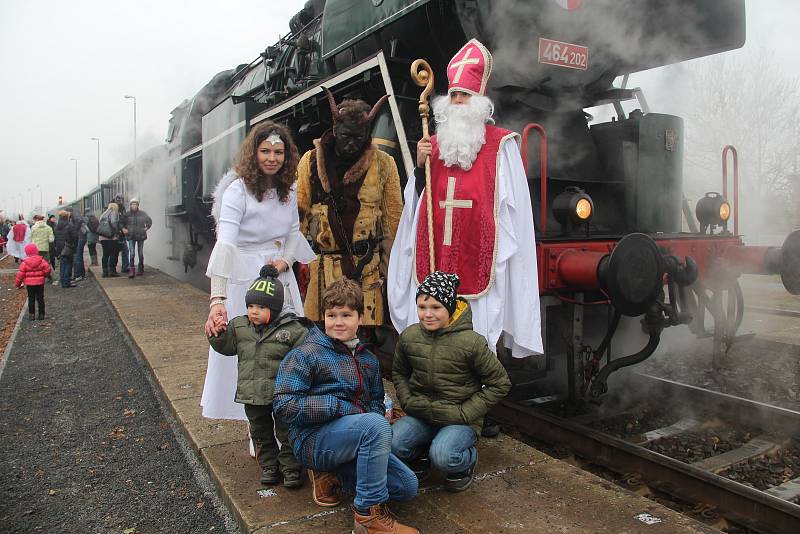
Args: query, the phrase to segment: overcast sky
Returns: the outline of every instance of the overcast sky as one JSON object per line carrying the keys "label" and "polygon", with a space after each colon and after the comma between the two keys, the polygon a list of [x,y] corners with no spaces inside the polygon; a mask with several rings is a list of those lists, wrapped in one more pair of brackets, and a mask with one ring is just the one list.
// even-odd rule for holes
{"label": "overcast sky", "polygon": [[[252,60],[269,44],[288,31],[288,19],[303,6],[305,0],[195,0],[191,1],[165,0],[0,0],[0,209],[15,211],[23,200],[26,211],[39,202],[40,185],[45,206],[52,206],[61,194],[67,202],[75,198],[74,158],[78,159],[78,194],[82,195],[97,183],[97,144],[89,138],[100,137],[101,181],[123,166],[133,158],[133,104],[124,95],[137,96],[138,153],[164,141],[170,111],[184,99],[192,96],[218,72]],[[748,47],[764,46],[786,61],[787,68],[798,70],[797,48],[800,41],[796,22],[800,19],[800,0],[748,0]],[[663,84],[668,77],[647,75],[634,82],[648,89],[648,83]],[[660,102],[650,99],[650,107],[656,112]]]}

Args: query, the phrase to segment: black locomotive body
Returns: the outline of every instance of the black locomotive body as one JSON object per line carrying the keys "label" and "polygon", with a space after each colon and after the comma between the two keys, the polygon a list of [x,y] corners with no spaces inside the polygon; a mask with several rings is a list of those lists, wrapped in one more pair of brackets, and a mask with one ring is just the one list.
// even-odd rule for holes
{"label": "black locomotive body", "polygon": [[[217,74],[199,93],[173,110],[161,162],[131,163],[132,171],[144,188],[153,188],[164,201],[164,270],[207,288],[203,268],[215,238],[209,214],[213,191],[250,127],[266,119],[288,123],[303,151],[332,123],[321,86],[329,87],[339,100],[348,97],[374,102],[383,94],[393,95],[374,124],[373,142],[396,159],[403,183],[414,164],[415,143],[421,136],[418,109],[419,90],[408,74],[413,59],[426,58],[443,93],[448,60],[471,37],[479,38],[494,54],[494,66],[489,93],[495,103],[497,124],[525,133],[522,149],[528,173],[536,229],[543,332],[546,354],[524,363],[507,360],[519,393],[576,399],[603,395],[611,372],[647,358],[657,346],[664,327],[688,323],[695,334],[704,334],[709,317],[719,350],[732,339],[742,315],[737,278],[742,272],[780,272],[792,292],[798,290],[791,260],[797,253],[797,239],[790,236],[782,250],[747,247],[727,228],[732,206],[722,197],[706,201],[699,227],[682,194],[683,126],[681,117],[649,112],[638,90],[613,85],[618,76],[738,48],[745,43],[745,0],[595,0],[586,2],[557,0],[310,0],[290,22],[291,32],[249,64]],[[626,350],[614,333],[625,321],[642,323],[629,356],[611,359],[611,351]],[[584,109],[605,104],[615,107],[616,118],[594,125]],[[626,115],[621,102],[640,99],[641,108]],[[590,207],[589,218],[576,213],[577,205]],[[537,143],[527,143],[531,131],[538,133]]]}

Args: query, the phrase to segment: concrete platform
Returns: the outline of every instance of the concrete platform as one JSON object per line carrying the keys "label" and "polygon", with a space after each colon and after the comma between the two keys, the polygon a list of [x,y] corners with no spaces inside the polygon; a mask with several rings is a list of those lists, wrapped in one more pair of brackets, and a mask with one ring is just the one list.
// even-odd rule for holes
{"label": "concrete platform", "polygon": [[[150,268],[142,278],[97,278],[131,337],[141,351],[183,431],[200,456],[244,532],[306,533],[349,532],[353,522],[347,497],[337,509],[322,509],[313,503],[308,482],[299,490],[287,490],[279,486],[265,492],[258,482],[258,464],[248,456],[245,423],[202,418],[199,405],[206,368],[208,345],[202,330],[207,314],[208,294]],[[426,533],[648,533],[659,534],[717,532],[712,529],[645,498],[626,491],[602,479],[549,456],[503,434],[498,439],[482,439],[478,444],[479,456],[475,482],[468,491],[455,495],[442,490],[441,478],[433,477],[422,486],[418,497],[406,504],[393,504],[391,508],[398,518]]]}

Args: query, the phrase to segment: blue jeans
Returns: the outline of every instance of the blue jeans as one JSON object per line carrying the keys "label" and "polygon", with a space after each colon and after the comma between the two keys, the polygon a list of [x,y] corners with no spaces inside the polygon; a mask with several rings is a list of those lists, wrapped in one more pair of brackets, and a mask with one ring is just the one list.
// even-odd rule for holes
{"label": "blue jeans", "polygon": [[121,271],[119,272],[128,272],[130,264],[129,261],[129,254],[128,247],[126,239],[118,239],[119,247],[119,252],[121,255],[122,260]]}
{"label": "blue jeans", "polygon": [[128,239],[127,244],[129,251],[129,264],[132,269],[136,264],[136,249],[138,248],[139,261],[138,262],[139,272],[143,271],[144,264],[144,260],[143,251],[144,240],[138,239],[140,240]]}
{"label": "blue jeans", "polygon": [[73,258],[74,266],[74,271],[75,277],[85,277],[86,274],[85,269],[83,256],[86,243],[86,239],[79,239],[75,253]]}
{"label": "blue jeans", "polygon": [[73,256],[68,257],[60,256],[60,281],[61,287],[65,287],[70,285],[71,281],[73,266]]}
{"label": "blue jeans", "polygon": [[374,413],[343,416],[321,427],[316,435],[313,454],[313,469],[336,473],[345,490],[355,490],[354,506],[363,509],[391,500],[396,501],[406,501],[411,499],[417,494],[418,481],[413,472],[391,453],[392,428],[382,415]]}
{"label": "blue jeans", "polygon": [[447,474],[463,473],[472,467],[477,461],[477,452],[475,444],[477,438],[473,429],[466,425],[450,425],[442,427],[438,427],[414,417],[406,415],[395,422],[393,426],[392,453],[405,462],[411,461],[423,455],[427,451],[432,465],[437,469]]}

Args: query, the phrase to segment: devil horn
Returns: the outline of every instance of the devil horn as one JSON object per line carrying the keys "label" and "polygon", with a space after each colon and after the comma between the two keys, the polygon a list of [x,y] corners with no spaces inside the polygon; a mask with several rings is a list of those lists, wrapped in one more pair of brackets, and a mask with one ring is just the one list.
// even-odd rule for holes
{"label": "devil horn", "polygon": [[375,104],[372,108],[368,115],[368,122],[372,122],[377,114],[380,110],[384,103],[388,100],[390,95],[388,94],[381,97]]}
{"label": "devil horn", "polygon": [[340,114],[338,106],[333,95],[330,90],[323,86],[320,88],[325,92],[330,106],[332,116],[334,122],[338,122],[340,118]]}

